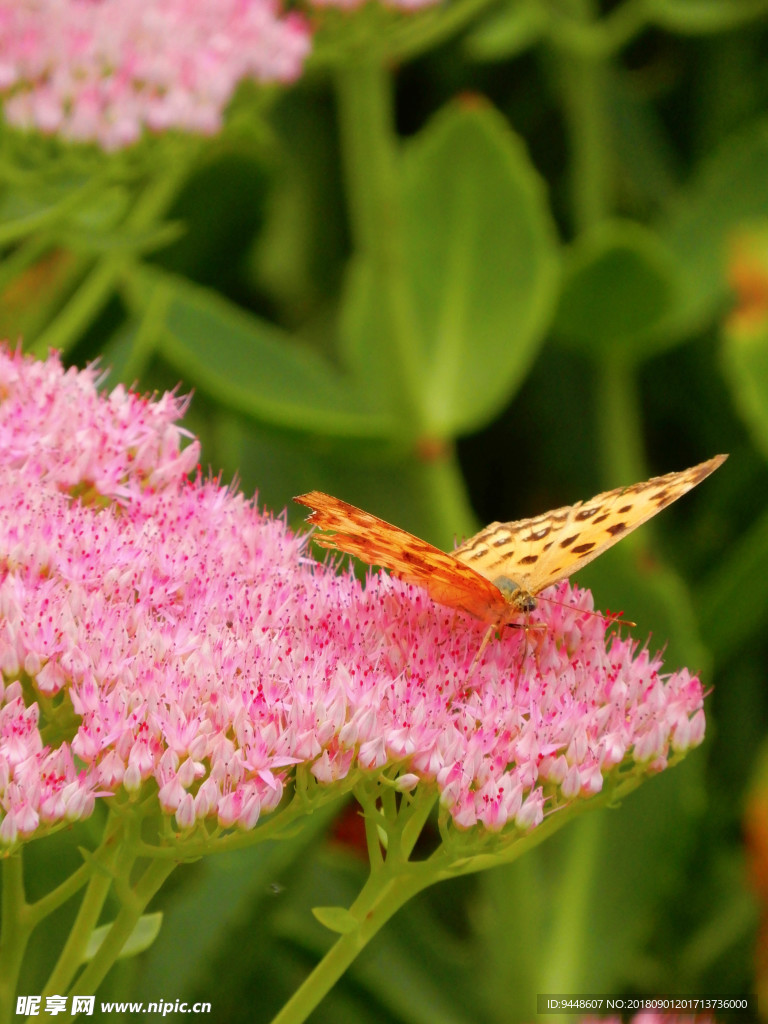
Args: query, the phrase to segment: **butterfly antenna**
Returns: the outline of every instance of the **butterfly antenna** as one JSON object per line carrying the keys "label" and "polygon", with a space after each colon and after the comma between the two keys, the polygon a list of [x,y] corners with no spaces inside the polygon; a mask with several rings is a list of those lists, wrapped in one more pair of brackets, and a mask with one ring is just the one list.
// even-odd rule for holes
{"label": "butterfly antenna", "polygon": [[608,609],[605,613],[599,611],[583,609],[578,608],[573,605],[537,595],[536,600],[537,602],[541,601],[573,611],[580,615],[583,615],[600,618],[603,622],[609,625],[616,623],[630,627],[636,627],[637,623],[623,618],[623,611],[611,613]]}

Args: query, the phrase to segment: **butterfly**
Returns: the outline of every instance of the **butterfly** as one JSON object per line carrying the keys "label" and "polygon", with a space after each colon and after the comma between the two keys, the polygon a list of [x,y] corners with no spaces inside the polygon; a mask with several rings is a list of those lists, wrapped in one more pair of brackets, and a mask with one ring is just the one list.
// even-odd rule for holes
{"label": "butterfly", "polygon": [[306,521],[329,532],[314,535],[314,541],[321,546],[353,554],[369,564],[386,567],[401,580],[424,588],[436,603],[466,612],[496,629],[535,609],[537,593],[570,576],[706,478],[728,458],[721,454],[686,470],[655,477],[644,482],[601,493],[590,499],[533,517],[506,523],[494,522],[448,553],[385,521],[346,502],[319,491],[311,491],[293,499],[313,510]]}

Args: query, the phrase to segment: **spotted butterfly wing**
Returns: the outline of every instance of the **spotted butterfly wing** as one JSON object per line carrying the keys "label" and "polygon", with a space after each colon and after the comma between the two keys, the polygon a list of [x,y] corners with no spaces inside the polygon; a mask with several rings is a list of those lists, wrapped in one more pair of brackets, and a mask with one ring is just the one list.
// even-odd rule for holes
{"label": "spotted butterfly wing", "polygon": [[423,587],[437,603],[463,610],[485,621],[500,621],[507,609],[507,603],[500,590],[481,573],[447,553],[395,526],[346,502],[318,491],[312,491],[293,499],[313,509],[307,521],[331,533],[314,535],[314,540],[322,547],[340,550],[356,556],[367,563],[386,567],[402,580]]}
{"label": "spotted butterfly wing", "polygon": [[531,595],[571,575],[702,481],[724,462],[727,455],[719,455],[688,469],[656,477],[644,482],[598,494],[590,500],[563,507],[532,518],[506,523],[492,523],[457,548],[453,554],[458,559],[494,581],[506,578]]}

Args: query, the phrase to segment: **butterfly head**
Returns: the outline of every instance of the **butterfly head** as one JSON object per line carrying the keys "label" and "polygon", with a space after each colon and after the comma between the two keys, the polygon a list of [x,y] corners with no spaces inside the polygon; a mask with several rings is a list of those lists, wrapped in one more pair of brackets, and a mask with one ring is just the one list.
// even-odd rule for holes
{"label": "butterfly head", "polygon": [[506,576],[498,576],[492,581],[502,594],[507,604],[511,606],[515,613],[530,613],[536,608],[536,601],[533,595],[521,587],[517,582]]}

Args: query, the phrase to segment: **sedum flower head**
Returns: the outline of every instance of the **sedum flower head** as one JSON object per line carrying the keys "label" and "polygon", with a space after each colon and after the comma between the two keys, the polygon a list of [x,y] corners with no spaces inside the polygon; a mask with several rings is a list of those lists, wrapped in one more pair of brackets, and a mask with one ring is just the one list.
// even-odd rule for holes
{"label": "sedum flower head", "polygon": [[172,129],[211,133],[219,128],[223,111],[242,77],[265,82],[289,82],[299,76],[311,42],[304,19],[295,14],[281,16],[277,0],[69,0],[0,0],[0,95],[4,95],[5,118],[11,124],[78,141],[96,142],[108,150],[134,143],[145,128],[157,132]]}
{"label": "sedum flower head", "polygon": [[306,538],[215,480],[189,480],[199,449],[176,424],[186,404],[173,394],[150,400],[119,387],[100,395],[96,370],[64,370],[54,355],[43,363],[0,349],[0,840],[7,845],[92,813],[96,799],[151,797],[180,829],[250,827],[280,804],[298,772],[311,773],[321,789],[387,773],[402,790],[435,786],[445,814],[461,829],[531,829],[556,810],[597,791],[616,773],[660,771],[674,755],[702,741],[704,727],[701,684],[685,670],[664,677],[660,659],[629,640],[607,635],[605,620],[592,614],[590,594],[561,583],[539,605],[544,629],[507,629],[473,665],[485,626],[436,605],[423,592],[384,575],[372,576],[365,587],[350,573],[339,575],[309,558]]}

